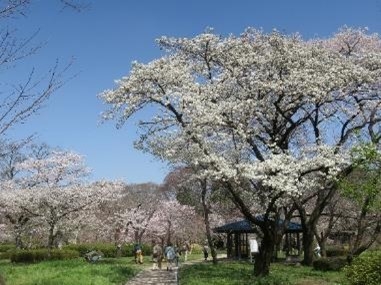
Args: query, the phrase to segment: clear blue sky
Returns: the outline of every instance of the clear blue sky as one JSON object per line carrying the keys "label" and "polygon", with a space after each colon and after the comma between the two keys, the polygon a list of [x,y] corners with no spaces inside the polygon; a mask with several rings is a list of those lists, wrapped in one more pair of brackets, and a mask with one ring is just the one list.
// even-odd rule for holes
{"label": "clear blue sky", "polygon": [[17,71],[8,72],[8,81],[21,82],[27,77],[28,72],[34,66],[39,74],[43,74],[57,59],[64,64],[75,58],[70,74],[79,74],[56,93],[42,110],[26,124],[19,126],[8,133],[8,137],[17,139],[36,132],[39,141],[50,145],[72,150],[85,156],[87,164],[93,171],[92,179],[122,179],[129,183],[151,182],[161,183],[168,170],[165,164],[146,154],[142,154],[133,148],[133,142],[136,135],[136,128],[133,122],[118,130],[113,123],[99,124],[100,114],[105,108],[97,97],[100,92],[114,87],[114,80],[128,74],[132,60],[147,62],[161,55],[154,41],[160,35],[186,37],[192,37],[210,27],[220,34],[239,34],[248,26],[270,31],[275,28],[286,33],[300,32],[304,38],[331,36],[340,26],[368,27],[371,32],[381,33],[381,0],[264,0],[260,1],[240,0],[229,1],[215,0],[141,0],[137,1],[117,0],[85,0],[91,2],[91,9],[80,14],[66,9],[62,11],[58,0],[34,0],[26,16],[12,21],[12,26],[16,26],[24,35],[40,29],[36,42],[44,42],[44,48],[36,55],[26,61]]}

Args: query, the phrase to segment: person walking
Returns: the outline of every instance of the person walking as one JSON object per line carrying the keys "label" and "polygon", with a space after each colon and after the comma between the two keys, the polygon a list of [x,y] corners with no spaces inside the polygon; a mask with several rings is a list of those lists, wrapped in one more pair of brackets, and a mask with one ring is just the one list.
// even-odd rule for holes
{"label": "person walking", "polygon": [[175,261],[176,257],[176,253],[174,248],[170,242],[165,249],[164,253],[167,261],[167,271],[169,270],[173,270],[173,264]]}
{"label": "person walking", "polygon": [[209,248],[207,244],[205,244],[203,248],[204,260],[207,261],[209,253]]}
{"label": "person walking", "polygon": [[135,263],[138,264],[138,263],[141,264],[143,263],[143,254],[141,245],[138,243],[136,243],[134,247],[134,253],[135,259]]}
{"label": "person walking", "polygon": [[162,263],[163,253],[162,248],[159,243],[155,242],[153,248],[152,252],[153,264],[152,270],[162,269]]}

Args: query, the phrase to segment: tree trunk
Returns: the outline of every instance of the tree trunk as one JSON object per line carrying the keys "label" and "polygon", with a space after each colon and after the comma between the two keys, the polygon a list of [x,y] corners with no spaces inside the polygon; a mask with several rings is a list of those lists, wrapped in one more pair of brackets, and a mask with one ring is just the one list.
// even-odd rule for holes
{"label": "tree trunk", "polygon": [[314,244],[314,238],[315,236],[311,226],[307,224],[303,228],[303,244],[304,258],[302,262],[304,265],[311,266],[313,262],[314,258],[313,252]]}
{"label": "tree trunk", "polygon": [[259,248],[259,253],[255,255],[254,271],[254,275],[258,277],[263,277],[269,275],[270,269],[271,260],[272,260],[275,243],[275,242],[272,235],[271,235],[270,231],[266,230],[265,229],[264,234],[264,235]]}
{"label": "tree trunk", "polygon": [[48,243],[48,249],[49,255],[51,250],[53,248],[55,236],[54,237],[54,232],[55,224],[50,224],[49,230]]}
{"label": "tree trunk", "polygon": [[21,236],[21,233],[17,232],[15,234],[15,244],[17,249],[23,249],[24,247]]}
{"label": "tree trunk", "polygon": [[209,210],[210,212],[209,206],[207,202],[207,196],[206,198],[207,190],[207,185],[206,181],[202,181],[201,183],[202,187],[201,200],[202,198],[202,204],[204,215],[204,219],[206,234],[208,242],[209,247],[211,251],[212,258],[213,264],[217,264],[218,262],[217,257],[217,253],[213,243],[212,236],[212,231],[210,227],[209,216]]}

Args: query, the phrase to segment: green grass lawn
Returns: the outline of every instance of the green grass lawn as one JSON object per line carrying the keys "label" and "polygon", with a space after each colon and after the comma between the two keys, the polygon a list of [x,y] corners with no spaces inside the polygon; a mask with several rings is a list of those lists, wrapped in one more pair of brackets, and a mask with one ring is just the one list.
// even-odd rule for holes
{"label": "green grass lawn", "polygon": [[272,264],[270,276],[262,279],[257,279],[253,277],[253,266],[250,262],[228,261],[220,261],[218,265],[214,265],[210,262],[203,262],[191,265],[185,265],[180,268],[179,277],[180,285],[253,285],[335,285],[343,285],[348,284],[345,279],[344,274],[340,272],[323,272],[314,270],[308,267],[299,267],[281,264]]}
{"label": "green grass lawn", "polygon": [[5,280],[7,285],[100,285],[123,284],[138,272],[144,268],[151,265],[148,259],[143,265],[136,265],[131,257],[127,258],[113,259],[105,259],[96,263],[92,264],[80,259],[61,261],[48,261],[35,264],[13,264],[5,260],[0,260],[0,273]]}
{"label": "green grass lawn", "polygon": [[[6,285],[119,285],[124,284],[139,271],[152,265],[150,257],[145,257],[145,263],[142,265],[136,265],[131,257],[127,258],[113,259],[105,259],[97,263],[91,264],[81,259],[62,261],[48,261],[35,264],[13,264],[6,260],[0,260],[0,273],[6,280]],[[204,262],[201,254],[193,254],[188,256],[188,261],[199,261],[191,265],[182,265],[183,257],[180,258],[180,271],[179,273],[180,285],[263,285],[348,285],[342,272],[324,272],[316,271],[308,267],[299,267],[277,263],[271,265],[271,273],[269,277],[260,280],[253,277],[253,265],[245,261],[220,261],[218,265],[213,265],[211,261]],[[164,261],[163,267],[167,265]]]}

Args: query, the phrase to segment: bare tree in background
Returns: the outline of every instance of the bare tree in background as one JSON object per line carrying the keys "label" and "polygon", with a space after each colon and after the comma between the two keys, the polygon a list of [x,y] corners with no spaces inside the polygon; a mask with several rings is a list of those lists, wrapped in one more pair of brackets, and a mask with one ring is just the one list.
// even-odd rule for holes
{"label": "bare tree in background", "polygon": [[[0,85],[0,136],[5,134],[6,131],[18,124],[23,123],[32,115],[37,112],[57,89],[61,87],[68,79],[65,75],[71,63],[59,68],[58,59],[53,65],[53,67],[42,76],[37,76],[34,67],[29,71],[24,79],[17,83],[13,82],[9,83],[3,81]],[[38,30],[25,39],[17,37],[17,31],[6,26],[2,22],[19,17],[26,17],[29,5],[34,1],[31,0],[0,0],[0,72],[3,73],[8,71],[16,66],[21,66],[24,60],[40,50],[41,46],[32,44],[38,34]],[[79,0],[59,0],[60,4],[65,8],[69,8],[78,11],[88,8],[89,4]]]}

